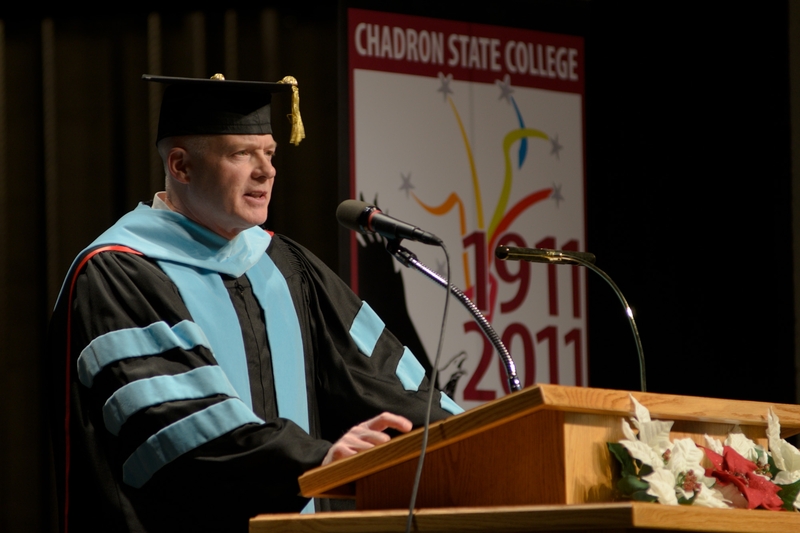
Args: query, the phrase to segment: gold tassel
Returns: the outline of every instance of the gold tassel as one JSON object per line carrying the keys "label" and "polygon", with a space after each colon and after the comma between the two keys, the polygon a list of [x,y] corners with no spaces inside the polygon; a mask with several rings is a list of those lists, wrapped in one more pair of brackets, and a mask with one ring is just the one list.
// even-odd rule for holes
{"label": "gold tassel", "polygon": [[299,145],[300,141],[305,138],[305,133],[299,109],[299,90],[297,80],[291,76],[286,76],[277,83],[286,83],[292,85],[292,112],[288,117],[292,124],[292,129],[290,139],[290,144]]}

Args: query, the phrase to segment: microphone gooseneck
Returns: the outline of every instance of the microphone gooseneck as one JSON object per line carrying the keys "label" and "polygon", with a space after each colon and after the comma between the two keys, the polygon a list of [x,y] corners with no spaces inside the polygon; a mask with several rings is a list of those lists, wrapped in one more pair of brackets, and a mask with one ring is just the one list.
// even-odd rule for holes
{"label": "microphone gooseneck", "polygon": [[477,307],[463,292],[443,277],[420,262],[414,253],[399,245],[399,242],[390,240],[387,244],[387,250],[404,266],[415,269],[443,287],[448,288],[450,292],[470,313],[486,337],[490,341],[497,351],[505,370],[509,388],[513,392],[520,391],[522,387],[516,372],[515,363],[509,352],[494,329]]}
{"label": "microphone gooseneck", "polygon": [[627,301],[619,288],[610,277],[610,276],[594,264],[595,257],[592,253],[558,250],[531,248],[523,248],[504,246],[498,246],[495,250],[496,257],[502,260],[523,260],[531,262],[569,264],[583,266],[596,273],[610,285],[621,302],[623,306],[635,339],[639,359],[641,391],[646,393],[646,384],[645,363],[640,335],[634,319],[633,312]]}

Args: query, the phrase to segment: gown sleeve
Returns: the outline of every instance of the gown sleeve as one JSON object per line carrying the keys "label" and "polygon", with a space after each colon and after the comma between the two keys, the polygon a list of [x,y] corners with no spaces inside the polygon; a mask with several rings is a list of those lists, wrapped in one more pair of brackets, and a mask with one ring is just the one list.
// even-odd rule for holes
{"label": "gown sleeve", "polygon": [[[350,427],[385,411],[405,416],[417,427],[424,423],[430,384],[423,368],[414,355],[386,328],[378,315],[320,260],[301,246],[286,238],[276,236],[268,252],[287,279],[298,313],[312,358],[322,438],[335,441]],[[431,414],[431,422],[463,411],[442,392],[435,390]]]}

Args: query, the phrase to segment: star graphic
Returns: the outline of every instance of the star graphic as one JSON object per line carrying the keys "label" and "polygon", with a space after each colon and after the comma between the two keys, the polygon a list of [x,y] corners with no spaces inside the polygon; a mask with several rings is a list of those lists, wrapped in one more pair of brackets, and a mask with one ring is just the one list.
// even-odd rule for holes
{"label": "star graphic", "polygon": [[565,200],[561,193],[562,184],[557,185],[553,182],[552,188],[553,190],[550,197],[551,199],[555,200],[557,207],[559,207],[560,202]]}
{"label": "star graphic", "polygon": [[506,73],[503,80],[495,80],[495,84],[500,88],[501,93],[498,100],[502,99],[506,99],[510,103],[511,99],[511,95],[514,91],[511,87],[510,75]]}
{"label": "star graphic", "polygon": [[453,78],[452,74],[445,75],[441,72],[439,72],[438,75],[441,85],[437,92],[442,92],[444,100],[446,102],[448,94],[454,94],[449,85]]}
{"label": "star graphic", "polygon": [[551,145],[552,145],[550,153],[551,155],[555,155],[559,160],[560,158],[559,152],[563,149],[563,146],[559,144],[558,139],[558,135],[556,135],[550,139]]}
{"label": "star graphic", "polygon": [[398,190],[404,190],[408,199],[410,190],[415,188],[413,184],[410,183],[411,177],[410,171],[408,174],[401,174],[402,184]]}

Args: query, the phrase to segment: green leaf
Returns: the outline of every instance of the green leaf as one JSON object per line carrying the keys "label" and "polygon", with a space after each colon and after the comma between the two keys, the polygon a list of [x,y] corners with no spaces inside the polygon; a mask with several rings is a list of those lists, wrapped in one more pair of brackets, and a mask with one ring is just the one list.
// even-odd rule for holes
{"label": "green leaf", "polygon": [[649,494],[645,491],[638,491],[631,495],[632,499],[636,501],[653,502],[657,502],[657,497],[653,496]]}
{"label": "green leaf", "polygon": [[800,490],[800,480],[787,485],[779,485],[782,489],[778,492],[778,496],[783,500],[783,508],[789,511],[795,511],[794,503]]}
{"label": "green leaf", "polygon": [[618,443],[607,443],[607,446],[610,452],[617,460],[620,464],[622,468],[621,476],[624,477],[630,475],[635,475],[637,471],[632,458],[625,447]]}
{"label": "green leaf", "polygon": [[638,474],[640,477],[644,477],[653,473],[654,471],[651,465],[646,464],[642,464],[641,468],[639,469]]}
{"label": "green leaf", "polygon": [[771,475],[771,477],[773,480],[780,470],[776,467],[776,466],[773,458],[771,454],[767,454],[768,459],[769,471]]}
{"label": "green leaf", "polygon": [[628,475],[622,477],[617,484],[617,487],[623,495],[628,496],[641,491],[646,491],[650,487],[649,483],[640,479],[634,475]]}

